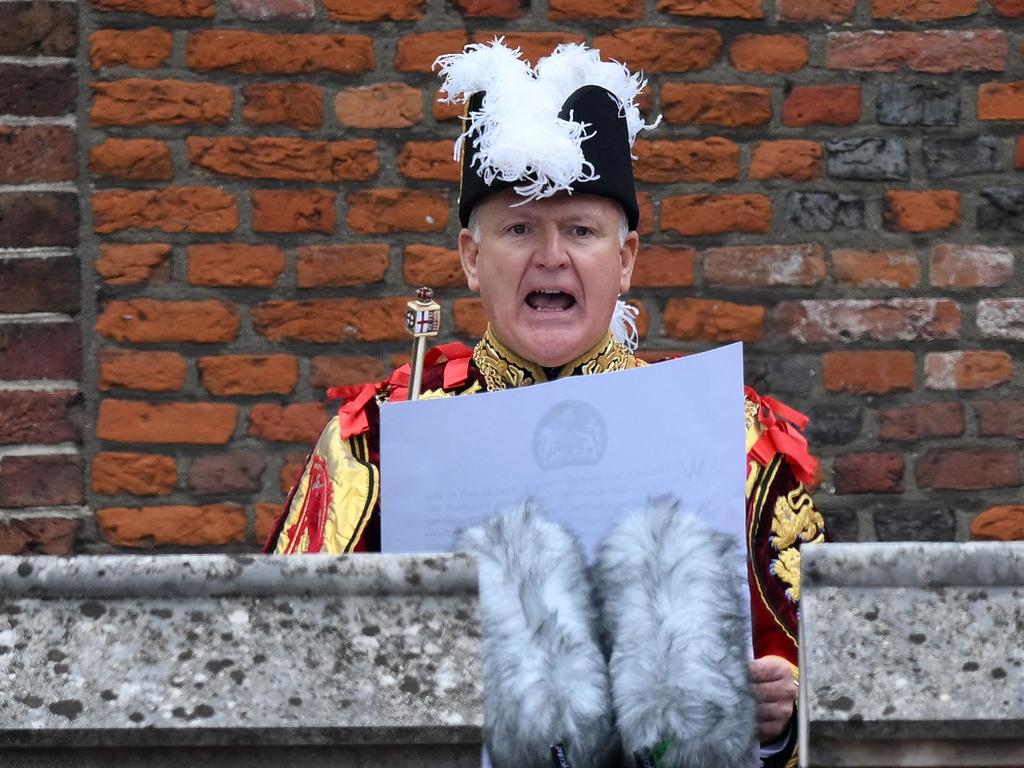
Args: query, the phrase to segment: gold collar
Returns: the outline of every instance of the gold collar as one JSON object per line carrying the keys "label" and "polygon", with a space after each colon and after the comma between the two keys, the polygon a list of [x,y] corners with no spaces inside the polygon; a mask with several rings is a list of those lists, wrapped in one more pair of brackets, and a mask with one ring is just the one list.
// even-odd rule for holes
{"label": "gold collar", "polygon": [[[525,386],[550,380],[544,368],[519,356],[501,342],[488,324],[483,337],[474,349],[473,360],[483,375],[489,391]],[[561,367],[554,379],[575,375],[583,375],[634,368],[645,364],[641,360],[632,355],[626,348],[614,340],[609,331],[596,345],[579,357]]]}

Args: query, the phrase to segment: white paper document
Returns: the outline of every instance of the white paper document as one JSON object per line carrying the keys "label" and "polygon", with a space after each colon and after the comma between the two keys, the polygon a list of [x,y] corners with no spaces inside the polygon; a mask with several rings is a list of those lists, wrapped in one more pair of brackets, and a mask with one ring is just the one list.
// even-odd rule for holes
{"label": "white paper document", "polygon": [[679,499],[681,510],[698,515],[714,528],[734,535],[742,553],[745,527],[744,491],[746,463],[741,344],[734,344],[711,351],[626,371],[576,377],[512,390],[433,400],[385,403],[381,410],[381,538],[384,553],[451,552],[458,530],[481,522],[496,512],[532,499],[545,517],[576,532],[590,558],[614,521],[644,505],[649,498],[667,495]]}

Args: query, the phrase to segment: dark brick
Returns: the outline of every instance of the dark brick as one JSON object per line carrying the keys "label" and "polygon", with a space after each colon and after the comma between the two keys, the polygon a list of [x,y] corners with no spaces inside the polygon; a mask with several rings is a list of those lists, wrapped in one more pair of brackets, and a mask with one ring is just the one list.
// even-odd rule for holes
{"label": "dark brick", "polygon": [[763,356],[744,354],[745,381],[761,394],[769,395],[807,396],[810,392],[812,385],[817,378],[818,356],[796,354]]}
{"label": "dark brick", "polygon": [[952,126],[958,124],[960,115],[960,91],[956,88],[948,88],[930,84],[915,84],[890,81],[883,81],[879,86],[877,101],[877,119],[879,124],[907,126],[911,125],[934,126]]}
{"label": "dark brick", "polygon": [[900,139],[889,139],[870,137],[831,140],[826,143],[827,163],[827,172],[830,177],[851,180],[903,180],[908,178],[909,172],[908,150],[904,141]]}
{"label": "dark brick", "polygon": [[43,259],[0,259],[0,313],[59,312],[76,313],[80,307],[79,266],[77,258],[68,256]]}
{"label": "dark brick", "polygon": [[1024,232],[1024,187],[991,187],[980,190],[982,201],[977,210],[977,228],[982,229],[1000,229],[1004,227],[1017,232]]}
{"label": "dark brick", "polygon": [[76,73],[73,66],[28,66],[12,64],[0,64],[0,114],[43,117],[59,116],[74,112],[77,89]]}
{"label": "dark brick", "polygon": [[266,462],[260,454],[253,452],[240,452],[224,455],[203,456],[194,460],[189,470],[188,479],[189,488],[194,492],[200,494],[252,493],[260,491],[262,487],[261,477],[266,467]]}
{"label": "dark brick", "polygon": [[78,196],[72,193],[34,192],[0,193],[0,247],[17,248],[55,246],[75,246],[78,241],[78,223],[79,219]]}
{"label": "dark brick", "polygon": [[[0,183],[19,184],[37,182],[55,182],[73,180],[77,177],[76,156],[76,139],[74,129],[63,126],[39,125],[41,126],[0,127]],[[0,11],[4,7],[0,2]]]}
{"label": "dark brick", "polygon": [[858,406],[830,405],[832,406],[819,406],[811,410],[808,414],[810,421],[804,432],[814,453],[814,446],[819,444],[840,445],[850,443],[860,435],[863,421],[862,409]]}
{"label": "dark brick", "polygon": [[856,453],[837,456],[833,463],[833,480],[836,494],[873,493],[903,493],[902,481],[905,463],[902,455],[894,453]]}
{"label": "dark brick", "polygon": [[79,327],[76,323],[0,323],[0,380],[62,379],[69,380],[79,379],[81,373],[81,337]]}
{"label": "dark brick", "polygon": [[836,227],[851,228],[863,228],[865,205],[860,197],[848,194],[821,192],[789,192],[786,199],[786,218],[804,230],[829,231]]}
{"label": "dark brick", "polygon": [[1021,485],[1020,452],[1016,449],[988,448],[962,449],[946,448],[932,448],[916,461],[916,476],[918,485],[923,488],[954,490],[977,490],[1000,487],[1013,487]]}
{"label": "dark brick", "polygon": [[998,437],[1002,436],[1020,439],[1024,439],[1024,401],[1000,400],[1002,401],[977,401],[972,404],[977,422],[979,435],[983,437]]}
{"label": "dark brick", "polygon": [[829,509],[825,515],[825,530],[829,541],[840,543],[855,543],[859,541],[859,524],[856,511],[843,509]]}
{"label": "dark brick", "polygon": [[958,436],[964,433],[964,411],[961,403],[949,402],[937,402],[883,410],[879,412],[879,435],[880,439],[913,442],[923,439]]}
{"label": "dark brick", "polygon": [[27,507],[79,504],[84,500],[83,461],[81,456],[58,455],[54,456],[10,456],[0,460],[0,507]]}
{"label": "dark brick", "polygon": [[32,518],[10,520],[0,525],[0,554],[7,555],[38,554],[56,555],[60,556],[72,554],[76,537],[81,527],[81,521],[67,518]]}
{"label": "dark brick", "polygon": [[998,171],[998,140],[991,136],[924,139],[922,146],[923,156],[927,174],[931,178],[944,178],[986,173]]}
{"label": "dark brick", "polygon": [[954,508],[908,508],[901,504],[874,512],[874,516],[876,533],[880,541],[954,541],[956,525]]}
{"label": "dark brick", "polygon": [[21,444],[52,444],[64,442],[80,442],[82,435],[81,395],[74,391],[43,392],[19,390],[0,390],[0,444],[6,445]]}
{"label": "dark brick", "polygon": [[0,3],[0,28],[5,32],[0,37],[0,55],[45,56],[74,56],[77,43],[77,8],[75,3],[61,2],[47,2],[39,0],[35,2],[10,2]]}

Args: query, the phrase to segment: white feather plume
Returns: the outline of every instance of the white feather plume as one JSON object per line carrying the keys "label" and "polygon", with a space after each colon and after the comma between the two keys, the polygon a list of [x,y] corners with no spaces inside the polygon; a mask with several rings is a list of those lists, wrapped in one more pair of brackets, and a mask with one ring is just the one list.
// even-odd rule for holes
{"label": "white feather plume", "polygon": [[610,324],[610,330],[614,339],[625,347],[631,353],[636,351],[639,339],[636,321],[640,311],[635,307],[619,299],[616,303]]}
{"label": "white feather plume", "polygon": [[749,766],[755,742],[756,708],[748,665],[750,637],[743,606],[746,591],[731,555],[736,545],[730,536],[712,530],[693,516],[678,514],[676,502],[661,498],[621,521],[601,546],[596,571],[600,595],[602,620],[611,648],[610,667],[614,705],[622,742],[627,754],[666,740],[671,747],[657,765],[667,768],[736,768]]}
{"label": "white feather plume", "polygon": [[478,555],[483,639],[486,742],[495,768],[545,768],[551,764],[550,745],[564,742],[574,768],[600,768],[617,749],[606,665],[597,634],[597,615],[581,549],[574,537],[562,528],[536,516],[531,503],[488,519],[484,525],[464,531],[457,548]]}

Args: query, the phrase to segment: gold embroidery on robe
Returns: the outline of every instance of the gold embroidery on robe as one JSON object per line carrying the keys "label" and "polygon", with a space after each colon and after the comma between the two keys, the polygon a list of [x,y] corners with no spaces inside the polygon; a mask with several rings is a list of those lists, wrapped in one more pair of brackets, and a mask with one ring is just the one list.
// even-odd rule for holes
{"label": "gold embroidery on robe", "polygon": [[791,600],[798,603],[800,594],[800,553],[796,543],[818,543],[824,541],[824,521],[822,515],[814,508],[812,499],[801,483],[796,488],[776,500],[772,518],[770,544],[780,554],[771,563],[771,572],[787,586],[786,593]]}

